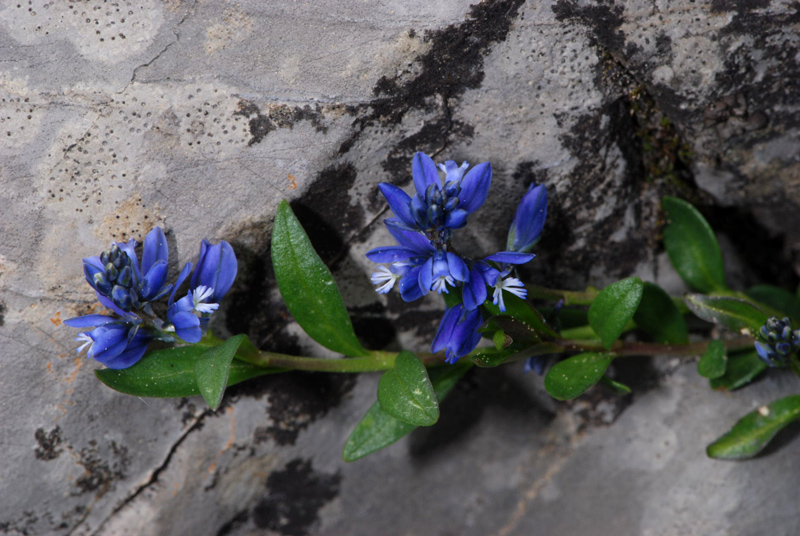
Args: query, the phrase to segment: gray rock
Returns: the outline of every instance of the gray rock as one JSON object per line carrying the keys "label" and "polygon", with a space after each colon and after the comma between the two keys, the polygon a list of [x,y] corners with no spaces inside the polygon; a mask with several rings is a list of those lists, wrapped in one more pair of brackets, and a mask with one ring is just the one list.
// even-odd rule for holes
{"label": "gray rock", "polygon": [[410,184],[410,156],[421,150],[441,160],[492,161],[494,176],[491,197],[458,239],[461,248],[486,255],[503,246],[512,207],[531,181],[548,184],[551,214],[527,280],[567,288],[601,285],[637,272],[682,290],[659,252],[659,198],[674,193],[696,202],[726,238],[726,251],[752,265],[736,281],[796,283],[800,138],[798,12],[795,2],[533,2],[486,0],[479,3],[382,3],[18,2],[0,7],[0,230],[0,410],[1,482],[0,532],[11,534],[528,534],[760,534],[767,522],[774,534],[792,534],[798,518],[791,501],[793,441],[747,464],[707,460],[703,448],[741,415],[792,390],[788,379],[774,373],[740,393],[710,392],[688,363],[629,359],[614,371],[636,388],[633,403],[593,391],[570,405],[550,401],[536,376],[521,376],[519,367],[474,371],[445,403],[443,421],[361,461],[346,465],[339,456],[347,435],[374,398],[377,377],[295,374],[252,381],[230,389],[220,410],[209,413],[201,399],[136,399],[107,390],[90,373],[99,365],[75,354],[74,332],[60,323],[90,310],[94,303],[79,262],[117,240],[139,239],[156,224],[166,229],[174,266],[195,260],[201,238],[233,242],[240,260],[240,276],[214,329],[224,333],[246,332],[263,349],[329,356],[302,333],[279,300],[268,251],[272,220],[280,199],[288,199],[339,283],[357,329],[371,347],[425,348],[442,313],[441,301],[431,297],[413,305],[372,292],[365,251],[390,239],[380,223],[387,212],[376,183]]}

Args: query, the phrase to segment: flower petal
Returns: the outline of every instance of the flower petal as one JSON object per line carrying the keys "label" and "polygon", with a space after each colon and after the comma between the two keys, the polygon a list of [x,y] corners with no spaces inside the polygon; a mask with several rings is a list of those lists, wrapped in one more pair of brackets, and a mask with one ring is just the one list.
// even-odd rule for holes
{"label": "flower petal", "polygon": [[447,258],[450,274],[455,279],[459,281],[467,281],[469,278],[469,270],[466,264],[459,256],[451,252],[447,252]]}
{"label": "flower petal", "polygon": [[419,274],[418,281],[420,289],[424,295],[431,290],[433,282],[434,259],[430,256],[421,267]]}
{"label": "flower petal", "polygon": [[474,167],[468,171],[461,184],[461,188],[459,208],[471,213],[478,209],[486,200],[491,183],[492,173],[491,163],[485,162]]}
{"label": "flower petal", "polygon": [[140,330],[122,353],[115,358],[111,359],[104,363],[107,368],[116,370],[128,368],[140,360],[145,353],[151,339],[149,336],[143,334]]}
{"label": "flower petal", "polygon": [[427,155],[420,152],[416,152],[412,160],[412,174],[415,188],[420,197],[424,198],[428,186],[434,184],[441,188],[440,180],[437,168],[433,160]]}
{"label": "flower petal", "polygon": [[370,260],[377,263],[390,263],[407,260],[419,254],[411,249],[400,246],[382,246],[384,247],[375,248],[366,253],[366,257]]}
{"label": "flower petal", "polygon": [[508,235],[507,246],[508,250],[524,252],[529,251],[539,240],[547,215],[547,192],[544,185],[536,186],[532,184],[518,206]]}
{"label": "flower petal", "polygon": [[513,264],[517,265],[526,263],[535,258],[534,254],[521,253],[515,252],[505,251],[503,252],[499,252],[490,256],[483,260],[497,262],[503,264]]}
{"label": "flower petal", "polygon": [[120,321],[116,318],[105,315],[95,314],[89,314],[64,320],[63,323],[68,326],[76,328],[97,327],[113,322],[117,322]]}
{"label": "flower petal", "polygon": [[437,329],[437,331],[431,345],[431,352],[436,353],[446,348],[450,341],[453,330],[463,311],[463,306],[459,304],[451,308],[447,309]]}
{"label": "flower petal", "polygon": [[410,269],[398,282],[398,290],[400,291],[402,299],[407,302],[415,301],[424,295],[424,294],[419,284],[419,274],[422,267],[421,266],[417,266]]}
{"label": "flower petal", "polygon": [[394,185],[387,183],[380,183],[378,187],[386,199],[392,211],[402,222],[411,227],[415,227],[415,220],[411,212],[410,206],[411,202],[411,197],[405,191]]}
{"label": "flower petal", "polygon": [[465,308],[470,311],[475,309],[484,303],[487,297],[488,293],[485,281],[482,274],[483,272],[475,267],[470,272],[468,283],[463,286],[462,297]]}
{"label": "flower petal", "polygon": [[148,273],[156,262],[163,261],[166,265],[168,262],[168,247],[165,235],[160,227],[154,227],[146,236],[144,241],[141,271],[143,275]]}
{"label": "flower petal", "polygon": [[176,335],[186,342],[193,343],[199,342],[202,338],[202,331],[199,319],[195,314],[185,311],[178,311],[168,316],[175,328]]}
{"label": "flower petal", "polygon": [[429,239],[421,233],[416,231],[409,231],[395,226],[391,220],[386,220],[387,228],[392,235],[399,244],[404,247],[415,251],[417,255],[427,255],[432,253],[436,250],[431,244]]}
{"label": "flower petal", "polygon": [[187,262],[184,266],[177,279],[175,284],[172,289],[170,297],[168,301],[168,306],[171,306],[173,303],[175,294],[178,289],[182,284],[191,271],[193,266],[192,263]]}
{"label": "flower petal", "polygon": [[146,271],[141,283],[140,299],[144,301],[151,301],[159,294],[163,287],[166,280],[168,269],[167,261],[159,259]]}
{"label": "flower petal", "polygon": [[444,223],[446,227],[453,229],[463,228],[467,222],[468,212],[462,208],[458,208],[453,210],[446,213],[445,219]]}

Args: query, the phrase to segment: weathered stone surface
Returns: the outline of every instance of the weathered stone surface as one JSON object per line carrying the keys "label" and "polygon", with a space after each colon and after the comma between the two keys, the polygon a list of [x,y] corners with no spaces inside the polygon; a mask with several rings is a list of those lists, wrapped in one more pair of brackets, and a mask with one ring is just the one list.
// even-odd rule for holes
{"label": "weathered stone surface", "polygon": [[529,534],[761,534],[767,522],[773,534],[794,534],[798,519],[792,502],[796,445],[788,440],[753,462],[734,464],[705,459],[703,447],[742,414],[794,389],[788,378],[771,375],[741,393],[710,392],[688,364],[659,360],[622,362],[615,372],[636,389],[635,401],[592,392],[572,404],[556,404],[543,393],[540,379],[513,368],[472,373],[445,404],[443,422],[367,459],[347,465],[339,451],[358,418],[374,400],[376,377],[297,375],[266,378],[231,389],[218,413],[207,412],[201,400],[143,400],[119,395],[99,385],[61,320],[87,312],[93,303],[79,263],[114,240],[140,238],[156,224],[165,228],[173,261],[194,260],[201,238],[230,240],[240,257],[240,274],[216,329],[247,332],[263,348],[326,355],[291,320],[279,299],[267,250],[272,218],[279,200],[288,199],[339,282],[358,331],[370,347],[424,347],[441,316],[441,303],[431,297],[414,306],[372,292],[365,251],[388,240],[377,182],[409,185],[411,155],[419,149],[443,159],[493,162],[494,180],[491,198],[459,239],[463,247],[489,254],[503,244],[511,206],[531,181],[547,183],[551,198],[550,218],[527,276],[534,281],[575,288],[633,274],[675,282],[658,248],[658,198],[676,192],[699,203],[724,238],[726,255],[751,265],[737,280],[744,285],[764,279],[795,285],[797,276],[780,262],[797,258],[800,161],[800,18],[796,1],[620,2],[486,0],[471,6],[464,2],[236,2],[12,2],[0,7],[0,356],[0,444],[5,457],[0,467],[0,532],[11,534]]}

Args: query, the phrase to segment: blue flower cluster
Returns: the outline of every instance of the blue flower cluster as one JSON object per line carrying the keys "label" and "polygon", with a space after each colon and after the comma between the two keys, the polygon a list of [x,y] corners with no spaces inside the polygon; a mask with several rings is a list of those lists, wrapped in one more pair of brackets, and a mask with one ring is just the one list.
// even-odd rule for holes
{"label": "blue flower cluster", "polygon": [[[83,259],[83,267],[86,280],[96,292],[99,302],[113,314],[91,314],[66,320],[65,324],[71,327],[94,329],[79,334],[76,340],[83,342],[77,352],[88,348],[87,355],[112,369],[128,368],[140,360],[152,340],[195,343],[200,341],[211,315],[219,306],[219,302],[232,285],[237,273],[238,263],[232,248],[226,241],[213,245],[206,240],[202,241],[198,263],[193,273],[191,262],[185,265],[174,284],[167,284],[168,264],[168,248],[165,235],[160,227],[156,227],[145,236],[140,264],[136,252],[136,241],[115,243],[100,255]],[[155,301],[168,296],[165,322],[152,309]],[[188,293],[176,301],[175,294],[191,273]]]}
{"label": "blue flower cluster", "polygon": [[[412,159],[412,174],[416,194],[412,197],[394,184],[382,183],[378,185],[395,216],[384,221],[398,245],[375,248],[365,255],[375,263],[385,263],[371,277],[379,293],[387,293],[397,284],[402,300],[411,302],[432,291],[448,293],[450,288],[456,287],[461,289],[461,302],[446,310],[431,347],[432,352],[445,351],[448,363],[453,363],[473,350],[481,338],[477,330],[484,320],[479,309],[492,291],[492,302],[502,311],[506,311],[503,294],[507,292],[524,299],[527,294],[524,283],[510,275],[513,267],[531,261],[536,256],[528,253],[539,239],[546,218],[547,194],[544,186],[531,186],[520,203],[509,231],[507,249],[479,260],[474,260],[456,253],[451,246],[452,232],[465,226],[469,216],[484,204],[491,184],[492,169],[488,161],[470,168],[466,162],[459,166],[451,160],[437,166],[429,156],[418,151]],[[443,184],[439,173],[440,169],[446,175]]]}
{"label": "blue flower cluster", "polygon": [[768,365],[773,367],[784,366],[788,364],[788,359],[800,349],[800,330],[792,330],[792,321],[788,318],[779,319],[771,316],[759,330],[757,339],[754,344],[759,357]]}

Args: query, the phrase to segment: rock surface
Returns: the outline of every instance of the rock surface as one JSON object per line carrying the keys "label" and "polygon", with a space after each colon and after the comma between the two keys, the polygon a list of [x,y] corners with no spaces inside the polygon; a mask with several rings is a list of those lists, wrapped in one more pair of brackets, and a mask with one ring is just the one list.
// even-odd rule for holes
{"label": "rock surface", "polygon": [[156,224],[166,229],[172,259],[194,260],[201,238],[232,242],[242,269],[216,330],[247,333],[264,349],[324,355],[291,321],[279,301],[267,248],[277,202],[288,199],[339,282],[359,333],[369,346],[425,347],[442,312],[433,297],[414,306],[372,292],[365,251],[388,240],[377,182],[409,185],[411,155],[420,149],[440,160],[492,161],[495,176],[489,200],[461,238],[466,246],[489,253],[503,245],[510,209],[531,181],[547,184],[551,199],[550,218],[527,277],[536,282],[574,289],[634,274],[666,281],[674,278],[660,256],[658,199],[669,192],[693,200],[721,232],[729,261],[746,260],[740,283],[769,282],[796,286],[800,247],[800,5],[790,0],[479,2],[217,2],[121,2],[6,2],[0,9],[0,357],[0,444],[6,460],[0,466],[0,533],[33,535],[302,534],[541,534],[725,535],[795,534],[800,515],[793,503],[797,428],[766,455],[745,464],[707,460],[703,447],[744,413],[796,389],[789,378],[774,373],[740,393],[711,392],[689,363],[640,360],[617,367],[636,389],[632,403],[593,391],[572,404],[556,404],[544,394],[540,380],[513,367],[470,374],[446,403],[442,422],[360,462],[344,464],[339,452],[349,432],[374,399],[377,377],[299,374],[261,379],[230,389],[219,412],[208,412],[200,399],[164,400],[130,398],[101,387],[61,321],[88,311],[93,302],[79,263],[115,240],[141,237]]}

